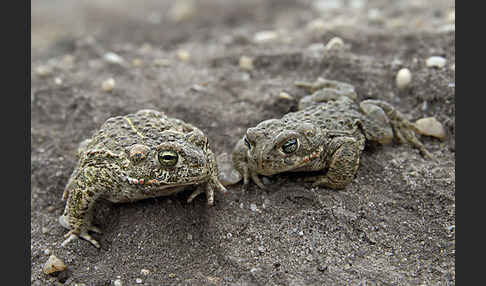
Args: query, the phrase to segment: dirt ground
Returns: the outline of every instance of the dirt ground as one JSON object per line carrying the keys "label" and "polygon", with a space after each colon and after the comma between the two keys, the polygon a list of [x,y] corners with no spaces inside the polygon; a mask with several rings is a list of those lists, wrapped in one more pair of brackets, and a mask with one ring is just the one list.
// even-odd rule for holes
{"label": "dirt ground", "polygon": [[[291,0],[123,1],[95,0],[83,1],[32,1],[31,172],[31,285],[455,285],[455,5],[453,1],[323,0]],[[313,188],[298,175],[280,175],[266,178],[267,190],[261,191],[254,184],[244,193],[241,183],[230,187],[228,196],[217,194],[215,207],[207,209],[203,195],[190,204],[185,201],[189,193],[122,204],[99,203],[94,222],[105,232],[101,235],[94,234],[103,247],[99,250],[83,240],[74,241],[63,249],[60,245],[66,232],[57,221],[65,205],[60,196],[76,162],[75,151],[79,142],[88,137],[109,117],[126,114],[145,108],[152,108],[195,125],[205,132],[215,153],[229,153],[246,129],[265,119],[277,118],[297,108],[297,101],[307,93],[293,85],[296,80],[314,81],[319,76],[351,83],[356,87],[360,100],[371,98],[386,100],[395,106],[411,120],[434,116],[445,126],[448,136],[445,141],[423,135],[421,139],[437,161],[426,160],[409,145],[370,145],[364,150],[356,178],[345,190],[336,191],[324,188]],[[56,275],[45,275],[41,269],[51,253],[65,261],[68,269]],[[400,91],[395,84],[395,75],[402,66],[409,68],[413,76],[410,89]],[[426,67],[425,60],[432,56],[443,56],[447,61],[443,68]],[[253,69],[247,70],[238,65],[241,55],[253,58]],[[345,45],[327,51],[325,45],[337,35]],[[109,78],[116,80],[112,92],[102,90],[102,83]],[[103,58],[109,51],[119,55],[110,61]],[[291,97],[279,96],[284,91]]]}

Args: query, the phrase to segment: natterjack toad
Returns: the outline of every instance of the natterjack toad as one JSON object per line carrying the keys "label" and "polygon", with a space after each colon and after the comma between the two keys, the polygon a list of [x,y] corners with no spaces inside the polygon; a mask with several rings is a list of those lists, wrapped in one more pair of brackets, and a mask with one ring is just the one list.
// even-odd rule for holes
{"label": "natterjack toad", "polygon": [[272,119],[261,122],[255,127],[248,129],[245,136],[237,144],[233,153],[233,163],[236,170],[240,172],[246,186],[250,179],[260,187],[265,188],[257,175],[267,176],[283,172],[310,171],[323,171],[322,175],[317,176],[313,186],[320,185],[335,189],[342,189],[353,180],[358,168],[361,153],[364,148],[366,140],[376,141],[383,144],[390,143],[394,137],[400,142],[407,142],[418,148],[425,157],[431,158],[430,154],[415,136],[416,128],[401,113],[385,102],[377,100],[366,100],[357,105],[353,102],[357,97],[353,86],[346,83],[319,78],[315,83],[297,82],[297,86],[308,89],[313,94],[300,99],[298,112],[289,113],[280,119]]}
{"label": "natterjack toad", "polygon": [[98,228],[91,225],[93,204],[101,198],[113,202],[128,202],[153,197],[170,195],[180,191],[189,186],[195,186],[195,190],[188,198],[189,203],[198,195],[205,191],[208,205],[213,205],[215,189],[226,193],[225,187],[219,182],[215,156],[209,148],[208,139],[199,129],[178,119],[170,118],[160,112],[152,110],[141,110],[136,113],[114,117],[107,120],[92,138],[83,142],[78,151],[79,161],[66,186],[63,197],[67,202],[63,215],[59,217],[60,224],[70,230],[66,235],[67,239],[62,243],[63,246],[79,236],[99,248],[99,244],[87,231],[101,232]]}

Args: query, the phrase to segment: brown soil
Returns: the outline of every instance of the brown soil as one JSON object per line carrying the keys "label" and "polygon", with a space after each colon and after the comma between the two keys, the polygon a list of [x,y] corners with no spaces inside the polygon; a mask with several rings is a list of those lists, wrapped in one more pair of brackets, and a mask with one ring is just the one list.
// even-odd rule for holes
{"label": "brown soil", "polygon": [[[174,1],[32,1],[31,186],[31,280],[33,285],[112,285],[117,278],[125,285],[134,285],[138,277],[147,285],[455,285],[455,37],[451,15],[455,4],[450,1],[313,1],[309,0],[239,1],[216,0],[194,1],[195,9],[180,20],[169,17]],[[356,179],[344,190],[314,189],[297,175],[281,175],[268,178],[268,189],[262,191],[253,186],[245,193],[240,184],[230,187],[228,196],[217,194],[215,207],[207,209],[203,195],[190,204],[185,203],[188,193],[124,204],[99,203],[94,222],[105,231],[102,235],[94,235],[102,245],[101,251],[79,239],[64,248],[59,247],[66,231],[56,222],[64,207],[61,194],[75,163],[75,151],[79,142],[88,137],[109,117],[133,112],[143,108],[152,108],[195,125],[205,132],[215,153],[229,153],[246,129],[265,119],[278,118],[297,107],[297,100],[306,94],[292,84],[297,80],[313,81],[319,76],[351,83],[357,88],[359,99],[375,98],[389,101],[412,120],[434,115],[445,127],[449,136],[445,141],[423,136],[422,141],[438,160],[426,160],[414,149],[407,145],[368,146],[363,154]],[[48,258],[47,250],[65,261],[69,269],[57,275],[45,275],[41,268]],[[395,87],[395,73],[402,67],[410,68],[414,77],[411,86],[406,92]],[[254,43],[254,34],[265,30],[279,30],[278,38],[266,43]],[[326,43],[337,35],[346,43],[342,49],[326,51],[312,44]],[[443,56],[448,60],[444,68],[427,68],[424,60],[431,56]],[[253,58],[254,70],[243,71],[237,62],[242,54]],[[106,52],[114,52],[125,60],[123,64],[108,63],[102,59]],[[116,82],[113,92],[103,92],[101,83],[112,76]],[[308,24],[319,17],[323,20],[323,29],[311,29]],[[176,54],[181,48],[191,54],[188,61],[180,60]],[[288,92],[294,99],[281,99],[279,93]],[[51,70],[45,76],[37,70],[40,66]],[[155,59],[163,59],[167,64],[155,65]],[[150,269],[149,275],[141,274],[141,269]],[[328,4],[323,11],[316,3]]]}

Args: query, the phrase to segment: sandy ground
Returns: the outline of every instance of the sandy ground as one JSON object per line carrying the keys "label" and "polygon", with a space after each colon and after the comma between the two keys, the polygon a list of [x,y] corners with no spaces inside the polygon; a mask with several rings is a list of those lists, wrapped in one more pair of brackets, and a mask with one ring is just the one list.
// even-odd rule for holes
{"label": "sandy ground", "polygon": [[[199,1],[40,1],[32,1],[31,184],[31,280],[33,285],[455,285],[455,45],[453,1],[318,0],[230,1],[217,0]],[[75,163],[75,151],[79,142],[88,137],[109,117],[133,112],[143,108],[154,108],[193,124],[205,132],[215,153],[229,153],[246,129],[265,119],[277,118],[297,108],[297,101],[306,93],[293,85],[296,80],[314,81],[318,76],[352,83],[356,88],[360,100],[371,98],[388,101],[413,120],[434,115],[444,126],[449,136],[444,141],[424,136],[420,138],[438,160],[427,160],[408,145],[370,145],[364,150],[356,179],[343,191],[312,187],[298,176],[284,174],[266,179],[268,186],[264,192],[253,186],[245,193],[240,183],[230,187],[228,196],[217,194],[215,207],[207,209],[203,195],[190,204],[185,203],[189,191],[170,197],[151,199],[125,204],[99,203],[94,221],[105,233],[95,236],[103,246],[100,251],[81,239],[63,248],[59,246],[66,231],[56,222],[64,207],[61,194]],[[41,269],[51,253],[65,261],[68,269],[56,275],[45,275]],[[395,84],[395,75],[402,66],[410,69],[414,78],[409,89],[400,91]],[[447,61],[443,68],[428,68],[424,62],[431,56],[443,56]],[[326,51],[325,46],[335,36],[342,38],[344,47]],[[238,65],[241,55],[253,58],[253,70],[245,70]],[[101,83],[110,78],[116,80],[112,92],[103,91]],[[107,62],[103,56],[111,51],[124,60],[117,63]],[[284,90],[291,98],[279,97]]]}

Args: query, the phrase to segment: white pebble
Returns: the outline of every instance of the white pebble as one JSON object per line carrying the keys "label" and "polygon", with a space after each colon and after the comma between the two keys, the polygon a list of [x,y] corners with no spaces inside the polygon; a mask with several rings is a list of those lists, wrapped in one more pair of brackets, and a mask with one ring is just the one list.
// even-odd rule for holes
{"label": "white pebble", "polygon": [[315,0],[312,4],[313,8],[321,12],[327,12],[330,10],[342,8],[344,4],[343,1],[339,0]]}
{"label": "white pebble", "polygon": [[239,60],[239,65],[241,69],[246,70],[253,70],[254,66],[253,65],[253,59],[247,56],[241,56]]}
{"label": "white pebble", "polygon": [[426,66],[429,67],[435,67],[440,68],[444,67],[447,61],[444,57],[436,56],[431,56],[433,57],[429,57],[426,61]]}
{"label": "white pebble", "polygon": [[50,255],[50,256],[47,261],[44,265],[43,268],[43,272],[46,274],[50,274],[54,272],[59,272],[65,270],[67,267],[62,260],[57,257],[54,255]]}
{"label": "white pebble", "polygon": [[443,140],[446,138],[446,133],[444,128],[442,124],[434,117],[427,117],[429,118],[424,118],[420,119],[415,122],[415,125],[419,132],[424,135],[436,137],[437,138]]}
{"label": "white pebble", "polygon": [[255,212],[256,210],[257,212],[257,208],[256,204],[252,203],[251,202],[250,207],[251,211]]}
{"label": "white pebble", "polygon": [[448,21],[453,22],[455,22],[455,9],[450,11],[449,12],[447,16]]}
{"label": "white pebble", "polygon": [[108,92],[112,91],[114,89],[115,85],[115,80],[112,78],[110,78],[104,81],[103,80],[102,87],[103,91]]}
{"label": "white pebble", "polygon": [[137,284],[140,284],[144,281],[140,278],[136,278],[135,281]]}
{"label": "white pebble", "polygon": [[178,22],[189,19],[192,15],[193,16],[196,11],[196,6],[194,1],[190,0],[180,0],[178,1],[174,1],[174,4],[169,8],[167,16],[168,16],[171,21]]}
{"label": "white pebble", "polygon": [[337,49],[339,49],[343,47],[344,45],[344,43],[342,39],[338,37],[334,37],[328,42],[326,46],[326,50]]}
{"label": "white pebble", "polygon": [[181,49],[179,50],[178,50],[176,54],[178,59],[182,61],[185,61],[189,60],[190,56],[189,52],[185,50]]}
{"label": "white pebble", "polygon": [[279,97],[280,99],[289,100],[293,100],[294,98],[289,94],[285,92],[280,92]]}
{"label": "white pebble", "polygon": [[49,249],[45,249],[44,252],[44,254],[49,255],[51,254],[51,250]]}
{"label": "white pebble", "polygon": [[46,76],[50,74],[51,74],[52,71],[50,67],[46,66],[39,66],[38,68],[37,66],[36,72],[38,75],[44,77],[42,76]]}
{"label": "white pebble", "polygon": [[408,87],[411,82],[412,78],[412,75],[409,69],[407,68],[403,68],[399,70],[396,76],[396,84],[399,89],[404,89]]}
{"label": "white pebble", "polygon": [[116,279],[115,281],[114,279],[114,286],[122,286],[123,284],[121,280],[120,279]]}
{"label": "white pebble", "polygon": [[58,77],[57,76],[54,80],[54,83],[57,85],[61,85],[62,83],[62,79]]}
{"label": "white pebble", "polygon": [[383,18],[381,10],[375,8],[371,8],[373,9],[368,10],[367,16],[369,21],[372,22],[380,22],[382,19]]}
{"label": "white pebble", "polygon": [[141,269],[141,274],[144,275],[149,275],[150,274],[150,270],[146,269]]}
{"label": "white pebble", "polygon": [[118,64],[122,64],[124,61],[124,59],[117,54],[112,52],[107,52],[109,53],[104,54],[103,59],[104,57],[104,60],[110,63]]}
{"label": "white pebble", "polygon": [[276,31],[272,31],[268,30],[269,31],[263,31],[257,32],[254,36],[253,40],[258,43],[263,43],[267,42],[272,41],[278,38],[278,34]]}

